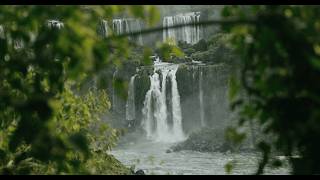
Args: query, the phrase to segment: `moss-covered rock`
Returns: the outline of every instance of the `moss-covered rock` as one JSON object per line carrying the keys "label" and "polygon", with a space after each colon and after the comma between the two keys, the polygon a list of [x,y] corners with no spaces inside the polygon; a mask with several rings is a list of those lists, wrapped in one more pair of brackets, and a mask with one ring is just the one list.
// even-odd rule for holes
{"label": "moss-covered rock", "polygon": [[[125,166],[113,156],[108,154],[109,155],[103,156],[105,158],[98,161],[93,162],[92,166],[95,166],[96,166],[92,174],[97,174],[116,175],[131,175],[135,174],[129,168]],[[97,163],[99,163],[99,167],[97,169]],[[92,168],[94,167],[90,167]]]}

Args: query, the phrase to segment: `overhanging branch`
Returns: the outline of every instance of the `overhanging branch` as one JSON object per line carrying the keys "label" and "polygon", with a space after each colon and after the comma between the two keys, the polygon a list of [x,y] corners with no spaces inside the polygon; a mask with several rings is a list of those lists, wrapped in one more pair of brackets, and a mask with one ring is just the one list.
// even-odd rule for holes
{"label": "overhanging branch", "polygon": [[199,25],[203,26],[216,25],[234,25],[245,24],[249,25],[252,24],[256,24],[256,21],[254,20],[210,20],[206,21],[201,21],[197,23],[179,24],[167,27],[156,27],[142,30],[128,33],[125,33],[117,35],[112,35],[105,38],[108,39],[121,38],[131,36],[137,36],[142,34],[144,35],[152,33],[161,31],[167,29],[173,29],[190,26]]}

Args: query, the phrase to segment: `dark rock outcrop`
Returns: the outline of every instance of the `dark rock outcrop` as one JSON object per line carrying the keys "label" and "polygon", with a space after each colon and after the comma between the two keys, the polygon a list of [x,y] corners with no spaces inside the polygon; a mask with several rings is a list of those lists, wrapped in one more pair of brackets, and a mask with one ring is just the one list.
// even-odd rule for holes
{"label": "dark rock outcrop", "polygon": [[145,175],[145,172],[144,171],[140,169],[141,170],[136,171],[135,174],[136,175]]}
{"label": "dark rock outcrop", "polygon": [[179,152],[180,151],[187,150],[203,152],[223,152],[221,153],[240,151],[244,151],[248,152],[249,151],[253,151],[253,149],[246,143],[239,146],[236,146],[230,142],[225,139],[225,137],[224,128],[204,128],[197,131],[196,131],[189,136],[187,140],[184,141],[173,146],[169,149],[167,151]]}

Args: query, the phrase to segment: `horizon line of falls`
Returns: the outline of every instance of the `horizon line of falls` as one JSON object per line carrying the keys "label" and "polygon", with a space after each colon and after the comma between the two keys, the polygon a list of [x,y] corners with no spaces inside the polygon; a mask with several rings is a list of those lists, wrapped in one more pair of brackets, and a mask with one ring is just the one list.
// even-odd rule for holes
{"label": "horizon line of falls", "polygon": [[[178,41],[182,41],[187,43],[190,44],[194,44],[198,42],[200,40],[201,36],[201,26],[195,24],[200,22],[200,13],[198,12],[189,12],[191,13],[186,13],[180,14],[173,16],[168,16],[164,17],[163,22],[163,27],[165,28],[163,31],[163,40],[164,42],[168,41],[173,40],[173,43],[177,43]],[[169,27],[176,25],[185,25],[187,24],[193,24],[195,25],[184,26],[180,28],[178,28],[170,29]]]}
{"label": "horizon line of falls", "polygon": [[[150,88],[146,93],[142,111],[143,115],[142,126],[146,132],[147,138],[153,140],[163,142],[176,142],[184,140],[186,137],[183,130],[182,123],[182,118],[180,101],[180,97],[177,85],[176,75],[179,65],[169,65],[161,66],[156,64],[153,75],[149,76],[150,80]],[[171,85],[171,100],[167,105],[167,85],[168,81]],[[171,106],[171,111],[167,110],[170,102]],[[171,123],[168,117],[172,114],[172,119]]]}
{"label": "horizon line of falls", "polygon": [[[98,32],[101,36],[105,37],[109,36],[112,30],[114,34],[120,35],[126,33],[140,32],[142,29],[142,24],[140,20],[131,18],[124,18],[122,19],[114,19],[113,18],[111,27],[110,28],[109,24],[107,20],[102,20],[101,19],[100,24],[98,27]],[[143,45],[143,42],[141,34],[140,34],[135,37],[132,36],[128,38],[140,45]]]}

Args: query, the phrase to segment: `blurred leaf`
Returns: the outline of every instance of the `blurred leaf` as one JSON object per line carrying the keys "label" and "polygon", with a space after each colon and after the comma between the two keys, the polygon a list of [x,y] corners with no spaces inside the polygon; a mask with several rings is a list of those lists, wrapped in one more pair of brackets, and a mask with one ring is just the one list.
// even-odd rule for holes
{"label": "blurred leaf", "polygon": [[152,65],[153,63],[150,57],[152,54],[152,50],[149,48],[144,48],[143,55],[143,64],[146,65]]}
{"label": "blurred leaf", "polygon": [[238,145],[238,144],[242,143],[242,141],[246,138],[246,134],[245,133],[241,133],[237,132],[238,131],[234,128],[230,127],[228,127],[225,132],[225,134],[226,140],[230,141]]}
{"label": "blurred leaf", "polygon": [[80,151],[81,151],[87,156],[89,155],[89,151],[88,144],[86,137],[82,134],[81,133],[78,133],[71,135],[69,139],[72,144],[73,145]]}
{"label": "blurred leaf", "polygon": [[227,164],[226,163],[224,167],[227,174],[231,174],[233,169],[234,169],[235,163],[236,163],[233,159],[231,162],[230,160]]}
{"label": "blurred leaf", "polygon": [[231,102],[232,101],[236,98],[236,95],[238,95],[240,88],[240,86],[235,75],[231,75],[229,81],[229,90],[228,88],[229,92],[228,90],[229,94],[229,98]]}

